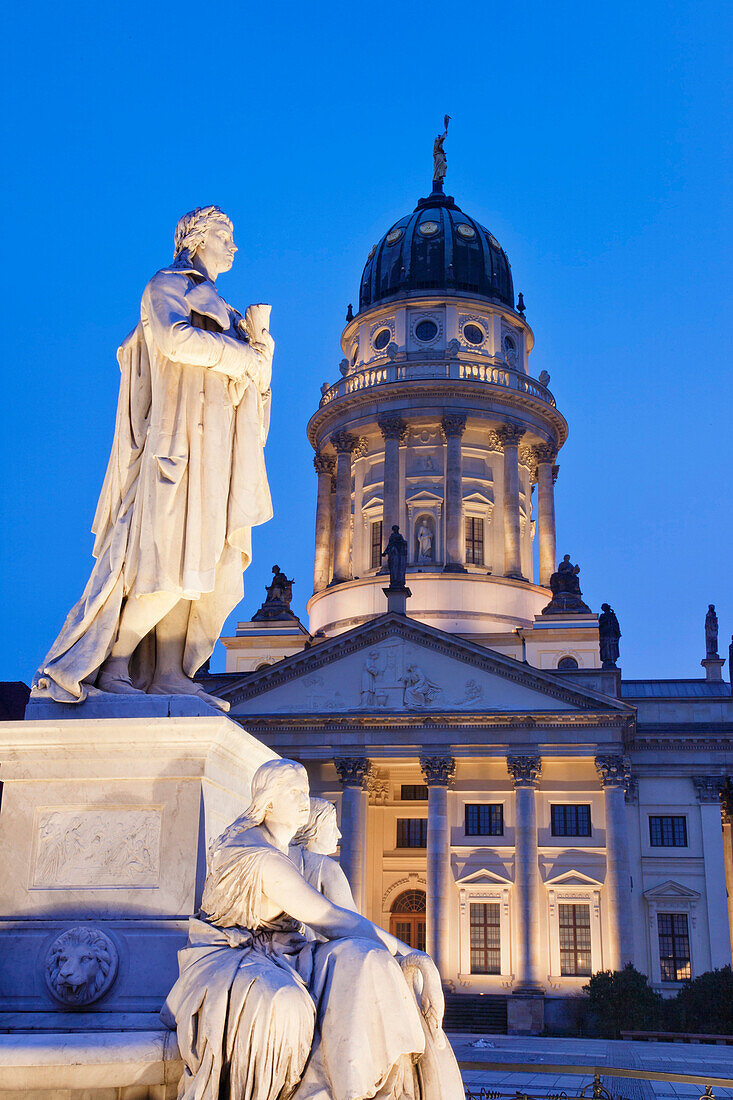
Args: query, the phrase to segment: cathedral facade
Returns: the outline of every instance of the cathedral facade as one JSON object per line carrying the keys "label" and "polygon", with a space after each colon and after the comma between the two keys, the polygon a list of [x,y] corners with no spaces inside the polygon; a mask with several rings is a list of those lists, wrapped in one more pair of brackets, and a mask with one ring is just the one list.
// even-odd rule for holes
{"label": "cathedral facade", "polygon": [[[289,581],[278,569],[261,612],[226,639],[227,672],[209,677],[248,733],[307,766],[313,792],[338,804],[342,836],[340,858],[364,914],[435,958],[447,990],[505,996],[516,1031],[541,1028],[543,1005],[578,992],[593,972],[632,962],[660,991],[676,991],[685,979],[731,962],[733,859],[731,848],[733,702],[711,625],[702,679],[625,681],[618,666],[618,623],[607,604],[600,615],[584,602],[577,566],[556,552],[554,486],[567,427],[544,373],[533,379],[529,362],[534,340],[503,249],[489,231],[461,210],[437,178],[432,193],[388,230],[366,259],[356,314],[349,306],[338,381],[322,387],[321,400],[308,425],[316,476],[315,561],[307,627],[290,610]],[[400,592],[390,591],[383,550],[395,526],[406,541],[406,575]]]}

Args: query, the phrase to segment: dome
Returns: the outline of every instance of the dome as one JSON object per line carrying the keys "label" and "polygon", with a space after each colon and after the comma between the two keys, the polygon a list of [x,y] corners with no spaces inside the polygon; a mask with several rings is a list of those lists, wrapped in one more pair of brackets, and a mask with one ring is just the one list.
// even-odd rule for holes
{"label": "dome", "polygon": [[364,269],[360,290],[360,311],[384,300],[427,292],[460,293],[497,300],[514,309],[514,295],[510,264],[504,251],[490,232],[460,209],[452,198],[435,189],[430,196],[420,200],[414,212],[398,220],[371,251]]}

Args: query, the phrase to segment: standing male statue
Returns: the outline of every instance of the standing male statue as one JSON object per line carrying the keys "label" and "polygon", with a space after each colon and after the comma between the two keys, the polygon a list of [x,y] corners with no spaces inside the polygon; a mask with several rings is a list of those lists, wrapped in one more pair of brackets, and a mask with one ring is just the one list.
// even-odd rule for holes
{"label": "standing male statue", "polygon": [[718,658],[718,620],[714,604],[710,604],[705,619],[706,659]]}
{"label": "standing male statue", "polygon": [[382,557],[387,557],[390,580],[390,589],[404,589],[406,581],[407,556],[408,546],[407,542],[401,534],[398,525],[393,525],[386,549],[382,552]]}
{"label": "standing male statue", "polygon": [[619,658],[619,642],[621,635],[620,627],[615,613],[608,603],[602,603],[598,622],[600,655],[603,669],[611,669],[617,667],[616,663]]}
{"label": "standing male statue", "polygon": [[231,268],[236,250],[231,220],[215,205],[186,213],[176,225],[174,262],[154,275],[143,293],[139,323],[118,350],[121,380],[112,450],[93,525],[95,563],[87,585],[34,679],[33,696],[82,703],[91,689],[112,693],[193,694],[222,707],[222,703],[204,692],[191,678],[210,655],[226,618],[243,596],[243,572],[251,561],[251,528],[272,518],[272,508],[264,461],[264,446],[268,432],[273,341],[267,330],[270,306],[250,306],[244,318],[221,297],[215,286],[217,276]]}

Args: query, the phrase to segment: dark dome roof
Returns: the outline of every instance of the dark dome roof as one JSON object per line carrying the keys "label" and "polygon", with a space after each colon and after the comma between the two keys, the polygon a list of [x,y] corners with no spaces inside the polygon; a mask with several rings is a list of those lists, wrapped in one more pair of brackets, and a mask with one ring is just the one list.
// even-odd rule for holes
{"label": "dark dome roof", "polygon": [[463,213],[451,197],[435,190],[428,198],[421,199],[413,213],[398,220],[372,250],[365,266],[360,287],[360,311],[384,300],[422,292],[465,293],[499,301],[514,309],[514,295],[510,264],[505,253],[491,233],[469,216]]}

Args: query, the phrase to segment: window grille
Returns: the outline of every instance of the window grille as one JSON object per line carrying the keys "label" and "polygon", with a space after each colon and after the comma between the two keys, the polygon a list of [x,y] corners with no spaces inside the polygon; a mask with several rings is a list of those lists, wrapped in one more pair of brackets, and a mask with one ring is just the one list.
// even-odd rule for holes
{"label": "window grille", "polygon": [[687,839],[686,820],[685,816],[655,815],[650,815],[649,820],[650,846],[687,846]]}
{"label": "window grille", "polygon": [[472,974],[501,974],[500,935],[500,903],[470,903],[470,969]]}
{"label": "window grille", "polygon": [[591,822],[590,805],[573,805],[557,804],[551,806],[551,832],[553,836],[591,836]]}
{"label": "window grille", "polygon": [[383,522],[380,520],[371,522],[371,568],[376,569],[380,568],[382,563],[382,556]]}
{"label": "window grille", "polygon": [[397,848],[423,848],[427,846],[427,818],[419,818],[417,819],[397,819]]}
{"label": "window grille", "polygon": [[466,563],[480,566],[484,565],[484,522],[482,518],[467,516],[465,520],[465,541]]}
{"label": "window grille", "polygon": [[560,973],[564,976],[587,976],[591,974],[591,953],[590,908],[588,904],[574,904],[562,903],[558,905],[560,957]]}
{"label": "window grille", "polygon": [[465,804],[465,835],[470,836],[502,836],[504,832],[503,823],[503,804]]}
{"label": "window grille", "polygon": [[683,913],[658,913],[658,928],[661,981],[681,982],[691,978],[689,938],[687,915]]}
{"label": "window grille", "polygon": [[401,784],[401,800],[418,801],[428,801],[428,789],[426,784]]}

